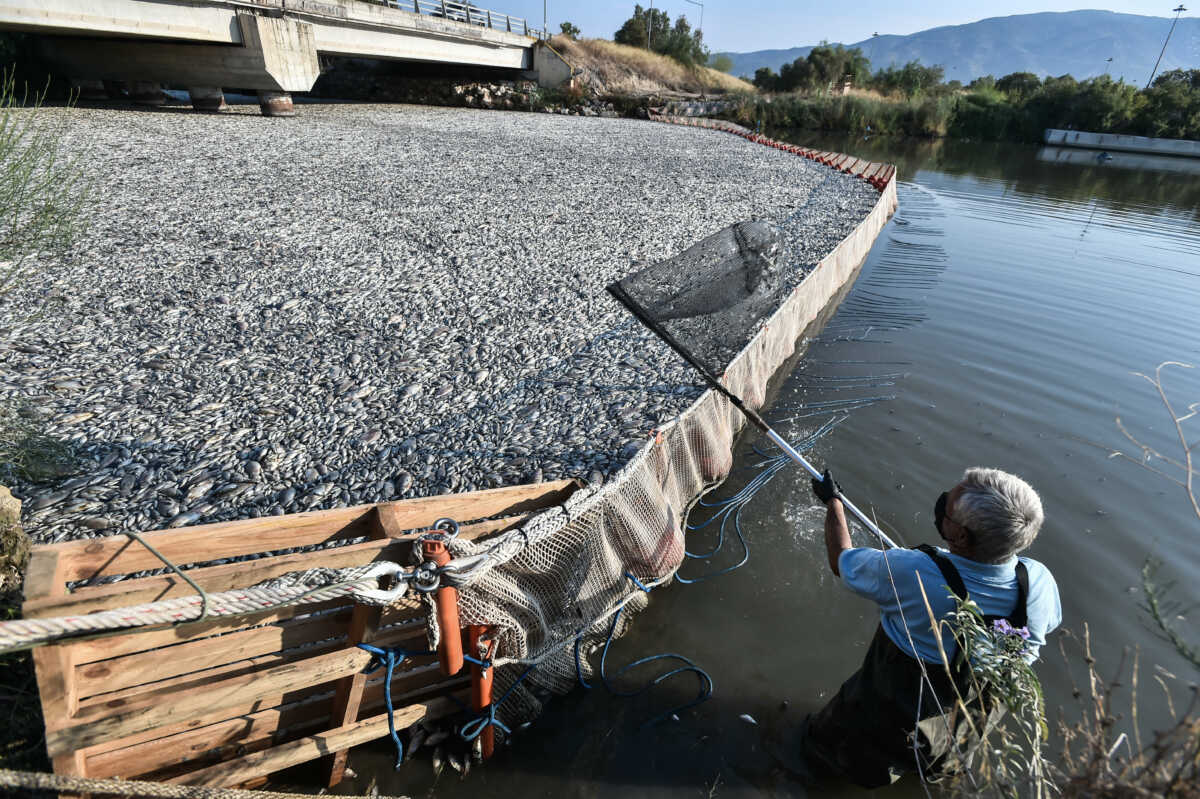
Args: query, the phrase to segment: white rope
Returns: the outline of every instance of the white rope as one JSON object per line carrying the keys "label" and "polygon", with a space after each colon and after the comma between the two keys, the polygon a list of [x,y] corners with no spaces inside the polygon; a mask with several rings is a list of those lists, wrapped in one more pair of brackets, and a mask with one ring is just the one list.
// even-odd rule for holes
{"label": "white rope", "polygon": [[[203,595],[192,595],[88,614],[40,619],[23,619],[0,622],[0,653],[16,651],[69,636],[92,632],[122,630],[154,625],[187,623],[207,619],[247,614],[296,604],[320,602],[341,597],[350,597],[364,604],[387,605],[397,600],[407,589],[411,573],[395,562],[381,561],[370,565],[337,570],[321,569],[287,575],[251,587]],[[379,589],[379,577],[389,576],[396,580],[396,586],[386,590]]]}

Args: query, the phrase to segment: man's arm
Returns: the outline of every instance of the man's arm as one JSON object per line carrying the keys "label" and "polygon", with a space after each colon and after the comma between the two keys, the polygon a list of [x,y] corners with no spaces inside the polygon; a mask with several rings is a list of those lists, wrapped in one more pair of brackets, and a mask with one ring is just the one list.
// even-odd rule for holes
{"label": "man's arm", "polygon": [[840,487],[826,468],[821,479],[813,478],[811,483],[814,494],[826,506],[827,510],[824,527],[825,539],[829,564],[835,576],[840,576],[838,563],[841,552],[852,548],[848,525],[845,518]]}
{"label": "man's arm", "polygon": [[829,565],[835,576],[840,576],[838,563],[841,553],[846,550],[852,548],[850,534],[841,500],[835,496],[826,504],[827,510],[824,526],[824,533]]}

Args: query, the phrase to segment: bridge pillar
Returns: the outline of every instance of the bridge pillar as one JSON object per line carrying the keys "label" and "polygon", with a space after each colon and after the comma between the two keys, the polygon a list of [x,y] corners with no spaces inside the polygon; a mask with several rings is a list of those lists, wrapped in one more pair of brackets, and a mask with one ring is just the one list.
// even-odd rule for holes
{"label": "bridge pillar", "polygon": [[93,39],[70,37],[45,37],[41,43],[41,56],[67,75],[89,75],[104,80],[131,80],[130,93],[135,102],[139,102],[137,87],[147,81],[198,87],[232,86],[278,94],[309,90],[320,73],[312,24],[285,17],[268,17],[239,10],[236,17],[241,45],[186,44],[128,39]]}
{"label": "bridge pillar", "polygon": [[188,89],[191,102],[193,107],[196,111],[209,112],[220,112],[228,110],[221,87],[201,86],[190,86]]}
{"label": "bridge pillar", "polygon": [[129,96],[135,104],[146,106],[155,107],[164,105],[167,98],[159,82],[143,81],[133,81],[130,85]]}
{"label": "bridge pillar", "polygon": [[296,115],[291,94],[286,92],[260,91],[258,93],[260,109],[264,116],[279,117],[291,117]]}
{"label": "bridge pillar", "polygon": [[73,90],[76,94],[79,101],[104,101],[108,99],[108,96],[102,81],[98,80],[80,79],[72,79],[71,82]]}

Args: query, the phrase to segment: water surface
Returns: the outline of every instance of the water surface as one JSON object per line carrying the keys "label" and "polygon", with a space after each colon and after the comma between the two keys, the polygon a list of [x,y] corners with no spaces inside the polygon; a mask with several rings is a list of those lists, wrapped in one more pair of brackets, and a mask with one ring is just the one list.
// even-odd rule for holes
{"label": "water surface", "polygon": [[[1117,429],[1116,416],[1143,442],[1176,456],[1175,430],[1153,387],[1134,375],[1169,359],[1200,364],[1200,186],[1192,163],[1107,162],[1020,146],[824,139],[796,133],[791,140],[899,164],[901,209],[879,238],[854,286],[784,382],[769,415],[787,436],[800,440],[828,420],[846,418],[818,443],[811,457],[832,467],[849,495],[910,545],[937,538],[930,521],[934,499],[972,465],[995,466],[1021,474],[1042,493],[1048,520],[1030,555],[1048,564],[1060,584],[1067,628],[1089,624],[1095,652],[1106,672],[1115,668],[1124,647],[1140,647],[1144,687],[1155,663],[1186,681],[1200,677],[1153,631],[1141,609],[1141,568],[1148,557],[1158,557],[1185,605],[1200,600],[1200,524],[1179,487],[1106,449],[1141,455]],[[660,589],[629,635],[613,645],[611,665],[666,650],[685,654],[706,668],[716,683],[714,698],[670,722],[643,729],[643,720],[694,695],[696,681],[684,674],[633,700],[582,689],[552,703],[546,714],[487,766],[462,781],[448,769],[435,781],[426,754],[396,773],[384,743],[351,757],[361,777],[343,788],[362,790],[373,772],[383,792],[447,796],[718,796],[805,795],[805,789],[765,750],[772,737],[820,706],[859,665],[878,618],[871,605],[838,586],[824,562],[821,516],[800,469],[787,469],[761,491],[743,518],[751,555],[746,567],[708,582]],[[1071,672],[1058,653],[1056,636],[1039,664],[1049,707],[1073,712]],[[1200,369],[1167,371],[1168,389],[1178,408],[1200,399]],[[752,477],[761,441],[751,435],[739,444],[739,471],[725,493]],[[1166,720],[1163,702],[1143,687],[1143,733]],[[691,576],[738,561],[736,540],[710,564],[689,562],[682,573]],[[852,787],[823,785],[809,795],[866,796]],[[1185,635],[1200,639],[1195,616],[1171,619]],[[895,796],[925,795],[911,778],[888,791]],[[698,532],[689,548],[702,551],[712,537]]]}

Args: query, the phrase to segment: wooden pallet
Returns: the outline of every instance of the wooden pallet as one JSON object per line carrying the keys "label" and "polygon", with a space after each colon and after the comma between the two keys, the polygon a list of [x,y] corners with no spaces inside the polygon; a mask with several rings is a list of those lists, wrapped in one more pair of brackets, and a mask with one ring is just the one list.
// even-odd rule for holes
{"label": "wooden pallet", "polygon": [[[330,755],[330,784],[340,781],[348,748],[388,734],[381,673],[361,674],[371,656],[354,645],[362,641],[425,650],[425,610],[416,599],[382,609],[336,600],[199,623],[154,627],[113,636],[40,647],[33,652],[46,727],[46,745],[56,773],[92,777],[134,777],[205,786],[258,784],[274,771]],[[317,567],[342,568],[386,559],[410,564],[415,535],[443,516],[461,522],[460,537],[475,538],[512,528],[539,510],[562,503],[579,485],[570,480],[144,533],[143,537],[176,565],[199,564],[186,573],[208,592],[243,588],[286,573]],[[117,535],[34,548],[26,578],[24,616],[38,618],[93,612],[195,593],[172,573],[68,590],[69,583],[162,568],[161,562],[139,543]],[[397,729],[458,710],[448,695],[466,692],[467,676],[445,677],[433,656],[408,659],[395,672],[392,689]],[[351,542],[335,548],[288,554],[279,551],[331,542]],[[212,561],[259,554],[258,559],[212,565]]]}

